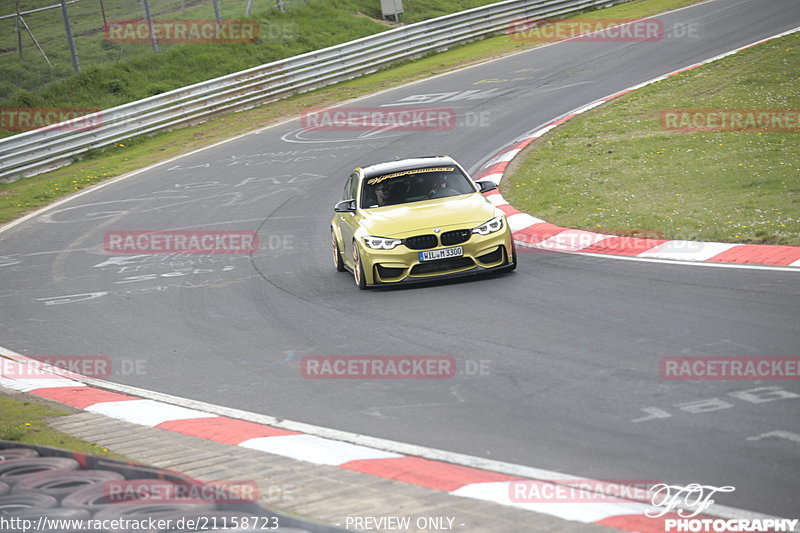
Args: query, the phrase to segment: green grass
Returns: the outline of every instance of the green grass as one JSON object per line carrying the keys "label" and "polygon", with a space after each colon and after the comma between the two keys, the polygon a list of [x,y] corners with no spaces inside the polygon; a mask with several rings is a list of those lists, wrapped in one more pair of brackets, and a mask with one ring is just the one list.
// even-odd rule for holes
{"label": "green grass", "polygon": [[633,92],[567,122],[531,145],[512,167],[501,188],[506,199],[521,210],[558,225],[607,233],[628,234],[639,228],[652,235],[663,234],[666,238],[729,242],[800,245],[800,132],[688,132],[665,131],[661,125],[661,111],[679,108],[749,109],[775,108],[796,110],[800,105],[796,73],[800,71],[800,34],[795,34],[753,48]]}
{"label": "green grass", "polygon": [[[98,2],[82,2],[69,6],[81,69],[81,74],[74,74],[60,9],[31,14],[25,18],[53,64],[52,69],[39,54],[27,35],[23,35],[23,58],[19,57],[13,19],[0,21],[0,108],[35,107],[108,108],[237,71],[388,30],[390,26],[380,20],[380,3],[373,0],[305,0],[292,3],[286,13],[278,12],[274,2],[256,2],[251,16],[260,26],[259,39],[252,43],[162,43],[160,53],[154,54],[149,43],[119,43],[106,41]],[[487,4],[493,0],[406,0],[402,22],[411,23]],[[153,2],[157,19],[214,19],[214,13],[210,0],[180,11],[180,1]],[[105,0],[108,21],[142,18],[141,3],[128,0]],[[246,0],[220,1],[222,19],[244,19]],[[22,9],[38,6],[43,0],[22,3]],[[1,14],[13,13],[12,6],[7,6]]]}
{"label": "green grass", "polygon": [[[223,140],[297,115],[305,108],[326,106],[380,90],[537,46],[541,44],[516,41],[504,36],[496,36],[412,61],[366,76],[262,106],[248,111],[217,117],[201,124],[143,138],[131,139],[110,147],[93,151],[81,160],[61,169],[11,183],[0,184],[0,223],[7,222],[57,199],[102,181]],[[693,0],[635,0],[612,8],[587,14],[587,18],[601,16],[622,18],[653,15],[665,10],[696,2]]]}
{"label": "green grass", "polygon": [[[59,8],[24,16],[53,65],[52,69],[40,55],[29,36],[23,31],[23,58],[17,52],[17,37],[13,19],[0,20],[0,108],[53,108],[106,109],[209,79],[387,30],[391,25],[381,19],[379,3],[374,0],[298,0],[284,13],[278,11],[272,2],[255,2],[251,18],[260,24],[260,37],[257,42],[217,44],[203,43],[161,43],[159,55],[153,54],[150,43],[116,43],[105,40],[99,3],[90,1],[73,4],[69,7],[81,69],[80,75],[74,73]],[[401,23],[412,23],[488,4],[494,0],[405,0]],[[213,19],[214,13],[210,0],[162,0],[154,3],[154,19]],[[628,5],[615,7],[614,17],[636,16],[646,10],[652,13],[677,5],[692,3],[698,0],[633,0]],[[107,21],[142,18],[141,3],[128,0],[104,0]],[[246,0],[220,1],[222,19],[240,19],[244,17]],[[28,0],[21,3],[22,10],[53,4],[48,0]],[[13,14],[14,5],[7,5],[0,14]],[[15,133],[0,130],[0,138]]]}
{"label": "green grass", "polygon": [[49,426],[48,421],[53,418],[67,415],[68,413],[48,406],[44,403],[32,398],[25,400],[13,399],[4,395],[0,391],[0,412],[2,416],[0,423],[0,440],[7,440],[22,443],[54,447],[74,451],[95,455],[124,459],[125,458],[102,447],[54,430]]}

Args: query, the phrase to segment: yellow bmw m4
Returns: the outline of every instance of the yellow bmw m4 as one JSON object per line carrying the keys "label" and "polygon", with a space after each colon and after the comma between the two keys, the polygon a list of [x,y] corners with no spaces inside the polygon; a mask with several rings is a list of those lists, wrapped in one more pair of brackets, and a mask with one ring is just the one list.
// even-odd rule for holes
{"label": "yellow bmw m4", "polygon": [[337,271],[351,271],[359,288],[416,282],[495,271],[512,271],[518,262],[512,236],[504,214],[481,194],[496,188],[492,182],[474,182],[462,167],[450,157],[434,156],[388,162],[355,169],[346,182],[341,201],[336,204],[331,226],[332,255]]}

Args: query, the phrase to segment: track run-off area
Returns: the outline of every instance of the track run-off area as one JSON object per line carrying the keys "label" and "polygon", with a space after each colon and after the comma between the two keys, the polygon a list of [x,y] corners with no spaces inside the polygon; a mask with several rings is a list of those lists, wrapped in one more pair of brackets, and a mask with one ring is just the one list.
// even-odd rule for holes
{"label": "track run-off area", "polygon": [[[789,518],[796,516],[800,454],[800,387],[796,381],[664,380],[659,366],[664,358],[688,356],[795,357],[800,345],[800,275],[790,271],[707,267],[540,251],[521,253],[516,273],[392,290],[357,291],[351,275],[336,272],[330,258],[329,222],[352,168],[408,156],[448,154],[472,172],[517,138],[588,102],[800,25],[800,4],[795,0],[714,0],[658,16],[666,33],[652,42],[561,42],[383,92],[347,105],[370,108],[411,106],[453,109],[458,125],[447,131],[325,131],[304,129],[299,120],[282,123],[164,163],[70,197],[0,232],[0,299],[3,347],[25,355],[107,356],[114,370],[108,381],[227,407],[455,453],[606,480],[656,479],[666,483],[699,483],[737,488],[714,499],[720,504]],[[103,249],[105,232],[143,230],[255,230],[261,246],[250,255],[108,254]],[[307,379],[300,368],[304,356],[447,356],[455,359],[458,372],[445,380]],[[672,31],[692,24],[694,33]]]}

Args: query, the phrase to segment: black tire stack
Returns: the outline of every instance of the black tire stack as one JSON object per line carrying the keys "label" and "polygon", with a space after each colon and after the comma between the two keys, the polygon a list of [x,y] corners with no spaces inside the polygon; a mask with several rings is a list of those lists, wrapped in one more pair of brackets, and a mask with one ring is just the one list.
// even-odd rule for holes
{"label": "black tire stack", "polygon": [[[24,533],[32,533],[34,527],[38,533],[179,533],[202,531],[222,531],[233,533],[278,531],[285,533],[338,533],[346,530],[304,520],[267,509],[252,501],[220,500],[207,497],[199,498],[181,497],[194,487],[203,483],[177,472],[46,447],[0,441],[0,525],[3,533]],[[116,526],[104,529],[77,529],[68,527],[39,529],[40,524],[69,519],[82,521],[84,526],[99,523]],[[175,498],[156,498],[136,490],[143,484],[161,489],[174,489]],[[162,524],[170,523],[170,527],[140,529],[140,525],[148,522],[148,518],[160,519]],[[120,526],[126,519],[139,523],[135,529]],[[125,495],[112,498],[109,487]]]}

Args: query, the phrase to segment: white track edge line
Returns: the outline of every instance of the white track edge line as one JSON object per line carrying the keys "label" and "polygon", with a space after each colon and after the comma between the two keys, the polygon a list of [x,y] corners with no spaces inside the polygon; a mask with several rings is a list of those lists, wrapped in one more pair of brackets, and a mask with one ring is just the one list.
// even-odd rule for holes
{"label": "white track edge line", "polygon": [[[250,135],[257,134],[299,119],[297,117],[293,117],[243,133],[165,160],[125,173],[64,197],[58,200],[0,226],[0,233],[12,228],[21,223],[62,204],[111,184],[157,167],[195,154]],[[396,86],[336,103],[327,107],[334,108],[362,100],[431,80],[457,73],[473,68],[556,45],[571,39],[550,43],[480,62]],[[716,0],[706,0],[697,3],[656,14],[661,16],[715,1]],[[272,103],[268,102],[263,104],[242,110],[242,112]],[[357,77],[341,81],[328,87],[351,81]],[[214,118],[213,116],[207,119],[199,121],[195,124],[206,122]],[[641,20],[648,18],[644,16]]]}
{"label": "white track edge line", "polygon": [[[189,399],[139,388],[81,376],[77,381],[100,388],[129,394],[185,408],[295,431],[316,436],[350,443],[408,456],[415,456],[438,461],[521,477],[557,483],[561,481],[588,480],[586,477],[484,458],[359,434],[300,422],[293,421]],[[741,518],[757,519],[764,518],[782,518],[752,511],[713,504],[704,514],[732,519]],[[0,346],[0,356],[6,354],[25,358],[27,357]],[[45,364],[38,366],[47,367],[57,374],[62,370]],[[637,503],[642,503],[635,500],[625,500]]]}
{"label": "white track edge line", "polygon": [[[427,458],[487,470],[548,481],[575,479],[580,476],[569,476],[563,473],[503,462],[378,438],[292,421],[188,399],[91,378],[77,380],[101,388],[123,392],[180,406],[283,428],[368,446],[388,451]],[[115,182],[184,157],[293,121],[294,117],[265,127],[244,133],[213,144],[119,176],[64,198],[0,227],[0,233],[51,208]],[[595,257],[602,256],[643,261],[724,267],[797,271],[793,268],[721,263],[686,262],[648,258],[641,258],[577,252],[567,252]],[[353,99],[337,105],[374,96],[397,89],[510,57],[558,44],[563,41],[548,44],[426,78]],[[714,504],[712,512],[706,513],[725,518],[780,518],[775,516]],[[756,45],[800,31],[799,27],[777,35],[763,39],[666,75],[671,76],[683,70],[715,61]],[[662,15],[708,3],[715,0],[706,1],[661,13]],[[0,346],[0,351],[19,356],[24,356]],[[659,77],[637,86],[641,87],[665,78]],[[582,107],[584,111],[594,107],[594,102]]]}
{"label": "white track edge line", "polygon": [[[657,82],[665,80],[684,71],[714,62],[747,49],[800,31],[800,27],[796,27],[742,46],[738,48],[675,70],[671,72],[621,90],[574,109],[531,129],[526,133],[497,150],[494,154],[481,164],[476,165],[476,172],[490,167],[507,153],[518,149],[509,148],[527,140],[532,140],[540,137],[559,126],[557,122],[568,116],[576,116],[601,105],[618,99],[616,95],[621,95]],[[700,261],[687,261],[607,254],[560,250],[551,250],[555,253],[570,253],[595,257],[599,256],[634,261],[651,262],[691,266],[706,266],[722,268],[740,268],[754,270],[771,270],[796,272],[800,270],[793,266],[761,265]],[[506,169],[504,169],[497,180],[497,185],[503,179]],[[515,157],[508,161],[509,165],[524,149],[517,151]],[[524,246],[524,241],[514,240]],[[732,243],[737,246],[744,243]],[[506,205],[514,206],[506,201]],[[537,248],[529,245],[528,248]],[[677,9],[685,9],[692,6]],[[569,230],[574,228],[564,228]]]}

